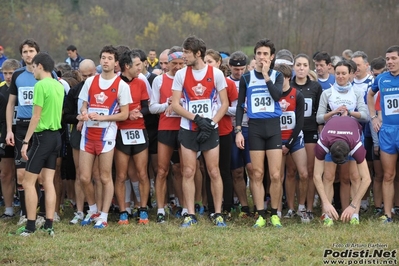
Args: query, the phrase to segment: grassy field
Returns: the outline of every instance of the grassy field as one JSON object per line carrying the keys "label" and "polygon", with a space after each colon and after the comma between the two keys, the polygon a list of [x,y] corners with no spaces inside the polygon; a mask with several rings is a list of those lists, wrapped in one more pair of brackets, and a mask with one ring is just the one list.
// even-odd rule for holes
{"label": "grassy field", "polygon": [[[131,219],[129,225],[121,226],[116,223],[117,215],[110,216],[109,228],[101,230],[67,224],[73,214],[71,209],[66,209],[62,221],[54,226],[56,235],[54,239],[39,231],[27,238],[16,236],[9,236],[8,233],[16,230],[17,218],[7,221],[0,221],[0,264],[23,265],[323,265],[325,249],[330,249],[334,252],[344,252],[346,244],[355,245],[351,250],[376,250],[391,251],[399,248],[399,222],[387,225],[382,224],[370,214],[361,217],[361,224],[357,226],[337,222],[330,228],[324,227],[318,217],[309,224],[301,224],[299,218],[290,220],[282,219],[283,228],[278,229],[270,226],[263,228],[251,228],[255,221],[251,218],[243,220],[236,217],[224,228],[216,228],[205,216],[199,218],[199,224],[191,228],[178,228],[181,220],[170,217],[165,224],[155,224],[155,210],[150,210],[151,223],[146,226],[139,226]],[[379,244],[381,248],[369,247],[369,244]],[[396,259],[396,254],[391,254],[387,259]],[[350,262],[360,264],[358,258]]]}

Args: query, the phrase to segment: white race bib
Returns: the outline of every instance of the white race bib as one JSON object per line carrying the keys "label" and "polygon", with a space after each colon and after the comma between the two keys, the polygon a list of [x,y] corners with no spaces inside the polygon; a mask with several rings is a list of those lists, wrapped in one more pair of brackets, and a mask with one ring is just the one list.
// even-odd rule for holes
{"label": "white race bib", "polygon": [[33,105],[33,94],[34,88],[32,87],[19,87],[18,90],[18,96],[19,106],[26,106]]}
{"label": "white race bib", "polygon": [[120,131],[121,133],[122,141],[124,145],[134,145],[143,144],[146,142],[143,131],[142,129],[121,129]]}
{"label": "white race bib", "polygon": [[256,93],[251,95],[251,103],[252,113],[265,112],[267,112],[274,113],[275,103],[269,92],[265,92],[263,93]]}
{"label": "white race bib", "polygon": [[[108,121],[98,121],[88,120],[87,123],[87,127],[98,128],[106,128],[108,127],[110,122]],[[107,108],[88,108],[88,113],[92,113],[94,112],[100,115],[108,115],[109,113],[109,109]]]}
{"label": "white race bib", "polygon": [[385,94],[384,99],[385,115],[398,115],[399,113],[399,94],[394,94],[396,95],[386,95]]}
{"label": "white race bib", "polygon": [[281,130],[291,130],[295,128],[296,122],[296,116],[294,111],[285,111],[287,112],[283,112],[280,118],[280,122]]}
{"label": "white race bib", "polygon": [[15,106],[14,108],[14,112],[12,125],[16,125],[17,113],[18,106]]}
{"label": "white race bib", "polygon": [[212,118],[212,114],[211,101],[210,99],[204,99],[202,100],[194,100],[189,102],[189,111],[194,114],[197,114],[203,117]]}
{"label": "white race bib", "polygon": [[312,98],[305,98],[304,101],[305,102],[304,105],[304,117],[310,117],[312,114],[312,107],[313,107],[312,105],[313,101],[312,103]]}

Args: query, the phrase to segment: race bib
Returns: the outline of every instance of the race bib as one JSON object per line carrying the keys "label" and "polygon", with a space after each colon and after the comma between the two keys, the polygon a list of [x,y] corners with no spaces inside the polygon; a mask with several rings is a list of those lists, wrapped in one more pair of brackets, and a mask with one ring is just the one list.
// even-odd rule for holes
{"label": "race bib", "polygon": [[291,130],[295,128],[296,122],[296,116],[294,111],[285,111],[287,112],[283,112],[280,118],[280,122],[281,130]]}
{"label": "race bib", "polygon": [[194,114],[197,114],[203,117],[212,118],[212,114],[211,101],[210,99],[204,99],[202,100],[194,100],[189,102],[189,111]]}
{"label": "race bib", "polygon": [[275,105],[274,101],[269,92],[264,92],[266,93],[260,93],[252,94],[251,97],[251,103],[252,113],[264,112],[268,112],[273,113],[274,111]]}
{"label": "race bib", "polygon": [[305,101],[304,106],[304,117],[310,117],[312,113],[312,98],[305,98],[304,101]]}
{"label": "race bib", "polygon": [[[110,122],[108,121],[98,121],[88,120],[87,123],[87,127],[96,128],[106,128],[108,127]],[[94,112],[100,115],[105,115],[109,114],[109,109],[105,108],[88,108],[88,113],[92,113]]]}
{"label": "race bib", "polygon": [[19,87],[18,92],[18,97],[19,105],[22,106],[26,106],[33,105],[33,92],[34,88],[32,87]]}
{"label": "race bib", "polygon": [[143,144],[146,142],[143,131],[142,129],[120,129],[121,133],[122,141],[124,145],[134,145]]}
{"label": "race bib", "polygon": [[12,125],[16,125],[17,116],[17,112],[18,106],[15,106],[14,109],[13,120]]}
{"label": "race bib", "polygon": [[389,116],[390,115],[398,115],[399,113],[399,94],[394,94],[396,95],[386,95],[385,94],[384,99],[385,115]]}

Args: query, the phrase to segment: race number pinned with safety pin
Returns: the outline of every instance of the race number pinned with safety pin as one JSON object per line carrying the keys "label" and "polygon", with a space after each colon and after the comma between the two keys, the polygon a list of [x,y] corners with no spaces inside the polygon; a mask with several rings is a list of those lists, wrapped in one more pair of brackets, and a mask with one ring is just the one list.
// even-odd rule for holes
{"label": "race number pinned with safety pin", "polygon": [[[110,122],[108,121],[98,121],[88,120],[87,123],[87,127],[96,128],[106,128],[108,127]],[[88,113],[94,113],[94,112],[100,115],[105,115],[109,114],[109,109],[105,108],[88,108]]]}
{"label": "race number pinned with safety pin", "polygon": [[194,100],[189,102],[189,110],[191,113],[200,115],[200,116],[212,119],[212,115],[211,100],[209,99],[204,99],[202,100]]}
{"label": "race number pinned with safety pin", "polygon": [[310,117],[312,114],[312,107],[313,109],[312,102],[313,104],[312,98],[305,98],[304,101],[305,101],[304,110],[304,117]]}
{"label": "race number pinned with safety pin", "polygon": [[274,111],[275,106],[274,101],[269,92],[265,92],[263,93],[255,93],[251,95],[251,105],[252,113],[267,112],[273,113]]}
{"label": "race number pinned with safety pin", "polygon": [[121,133],[122,141],[124,145],[134,145],[143,144],[145,143],[145,139],[144,134],[142,129],[120,129]]}
{"label": "race number pinned with safety pin", "polygon": [[20,87],[18,90],[18,96],[19,106],[26,106],[33,105],[33,96],[34,88],[32,87]]}
{"label": "race number pinned with safety pin", "polygon": [[294,111],[284,111],[280,117],[280,124],[281,130],[291,130],[295,128],[296,122],[296,115]]}

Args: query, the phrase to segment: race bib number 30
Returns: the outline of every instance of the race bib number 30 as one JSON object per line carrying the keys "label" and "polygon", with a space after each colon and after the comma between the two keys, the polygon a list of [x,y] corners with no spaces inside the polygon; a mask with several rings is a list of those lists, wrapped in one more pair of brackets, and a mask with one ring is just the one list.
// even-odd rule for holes
{"label": "race bib number 30", "polygon": [[[98,128],[104,128],[108,127],[110,122],[108,121],[96,121],[88,120],[87,123],[87,127]],[[109,114],[109,110],[106,108],[88,108],[88,113],[94,113],[94,112],[100,115],[105,115]]]}
{"label": "race bib number 30", "polygon": [[189,111],[194,114],[197,114],[203,117],[212,118],[212,114],[211,101],[210,99],[205,99],[203,100],[194,100],[189,102]]}
{"label": "race bib number 30", "polygon": [[146,142],[143,131],[142,129],[120,129],[121,133],[122,141],[124,145],[134,145],[143,144]]}
{"label": "race bib number 30", "polygon": [[385,94],[384,99],[385,115],[389,116],[390,115],[398,115],[399,113],[399,94],[394,94],[396,95],[386,95]]}
{"label": "race bib number 30", "polygon": [[268,112],[273,113],[275,109],[275,103],[270,94],[271,93],[266,92],[264,93],[256,93],[251,95],[251,104],[252,112],[255,113],[264,112]]}
{"label": "race bib number 30", "polygon": [[312,102],[312,98],[305,98],[304,101],[305,101],[304,112],[304,117],[310,117],[312,114],[312,107],[313,109]]}

